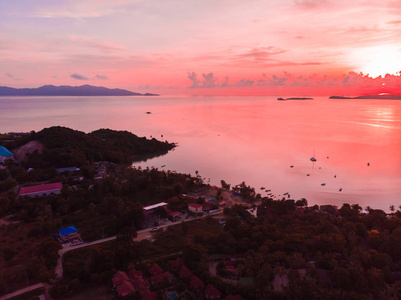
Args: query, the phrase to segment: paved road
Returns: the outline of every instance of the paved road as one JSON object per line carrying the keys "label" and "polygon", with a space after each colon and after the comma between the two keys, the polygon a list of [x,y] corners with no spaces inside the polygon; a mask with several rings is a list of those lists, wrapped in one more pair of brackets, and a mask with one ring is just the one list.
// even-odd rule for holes
{"label": "paved road", "polygon": [[[110,241],[116,239],[116,236],[106,238],[90,242],[86,242],[79,245],[66,247],[59,250],[59,256],[55,270],[55,273],[58,278],[62,278],[63,274],[63,268],[62,263],[63,255],[67,252],[77,249],[94,245]],[[152,233],[152,228],[148,228],[146,229],[137,231],[138,237],[133,240],[138,241],[149,238],[149,233]],[[183,221],[186,222],[193,221],[199,218],[190,218],[179,221],[175,222],[170,222],[164,225],[159,226],[157,227],[164,230],[170,226],[179,224]],[[207,217],[208,215],[212,215],[221,214],[221,210],[213,213],[203,215],[201,218]]]}
{"label": "paved road", "polygon": [[0,300],[4,300],[9,299],[22,294],[35,290],[40,288],[44,288],[44,284],[42,283],[38,283],[40,284],[33,285],[8,294],[0,297]]}
{"label": "paved road", "polygon": [[[59,256],[55,270],[55,273],[58,278],[62,278],[63,274],[63,268],[62,263],[63,255],[68,252],[73,250],[98,244],[114,240],[116,239],[116,236],[106,238],[90,242],[86,242],[79,245],[73,246],[68,246],[59,250]],[[6,295],[1,297],[0,296],[0,300],[3,300],[11,298],[39,288],[44,286],[43,282],[39,284],[33,285]],[[180,221],[174,222],[170,222],[167,224],[159,226],[157,227],[163,230],[170,226],[180,224],[182,221],[187,222],[193,221],[202,218],[206,217],[209,215],[217,215],[222,213],[222,211],[218,211],[213,213],[203,215],[202,217],[185,219]],[[137,231],[138,236],[133,240],[138,241],[152,237],[149,235],[153,232],[152,229],[154,228],[150,228],[146,229]]]}

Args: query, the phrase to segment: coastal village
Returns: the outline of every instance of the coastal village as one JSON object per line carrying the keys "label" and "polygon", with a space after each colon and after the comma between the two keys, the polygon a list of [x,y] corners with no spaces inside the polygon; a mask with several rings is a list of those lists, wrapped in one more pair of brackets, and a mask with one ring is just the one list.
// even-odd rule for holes
{"label": "coastal village", "polygon": [[[62,166],[47,170],[51,176],[39,174],[38,158],[28,154],[28,163],[17,160],[7,147],[0,146],[1,200],[3,204],[1,214],[0,232],[3,242],[1,246],[1,299],[74,299],[86,291],[93,291],[98,299],[288,299],[329,299],[334,297],[360,300],[361,294],[368,299],[395,299],[401,285],[401,212],[392,206],[390,214],[371,208],[363,209],[357,204],[344,204],[341,208],[331,205],[309,206],[306,199],[292,200],[289,195],[278,200],[262,196],[243,182],[234,187],[221,180],[221,187],[206,185],[201,177],[154,169],[141,170],[108,161],[94,161],[88,174],[88,165]],[[26,239],[24,246],[18,246],[17,232]],[[45,180],[28,181],[33,175]],[[27,250],[32,254],[32,259],[27,261]],[[9,188],[5,183],[12,181]]]}

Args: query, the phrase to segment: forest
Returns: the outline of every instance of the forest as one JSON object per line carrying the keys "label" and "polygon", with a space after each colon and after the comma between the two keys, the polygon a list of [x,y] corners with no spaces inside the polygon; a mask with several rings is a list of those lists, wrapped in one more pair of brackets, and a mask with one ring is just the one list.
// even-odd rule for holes
{"label": "forest", "polygon": [[[3,143],[16,146],[25,144],[33,139],[41,141],[48,150],[57,149],[64,153],[65,163],[59,165],[55,154],[51,163],[47,160],[49,152],[35,153],[22,162],[6,161],[0,170],[0,217],[8,217],[7,222],[0,224],[0,295],[24,286],[40,282],[52,283],[51,294],[56,299],[63,299],[67,293],[80,291],[99,285],[111,287],[111,277],[118,270],[139,269],[146,275],[150,264],[155,262],[175,274],[168,263],[171,259],[182,258],[187,267],[207,284],[211,284],[222,292],[222,298],[231,294],[239,295],[244,299],[395,299],[401,295],[401,212],[392,207],[390,214],[368,207],[366,212],[357,204],[344,203],[341,207],[309,205],[307,199],[293,199],[285,198],[278,200],[261,196],[243,182],[234,186],[222,180],[216,195],[218,200],[223,191],[241,195],[245,205],[236,204],[223,210],[219,216],[193,219],[154,233],[152,240],[134,241],[138,230],[143,228],[143,207],[166,200],[169,210],[185,210],[188,203],[184,195],[206,187],[201,177],[164,170],[132,168],[127,161],[118,160],[122,153],[112,155],[116,160],[107,163],[104,177],[94,180],[95,167],[93,163],[98,158],[104,159],[105,152],[98,153],[91,146],[108,142],[118,145],[114,151],[130,152],[132,135],[122,132],[121,136],[126,137],[127,145],[115,142],[107,129],[88,139],[86,134],[63,128],[49,129],[50,136],[56,131],[66,138],[56,135],[50,138],[42,132],[26,134]],[[64,279],[56,280],[54,270],[61,245],[49,236],[62,228],[72,225],[77,227],[84,240],[91,241],[110,236],[117,236],[115,241],[71,251],[64,258]],[[18,197],[18,187],[42,180],[64,183],[60,194],[33,198]],[[174,281],[151,287],[161,297],[168,288],[184,294],[190,290],[189,284],[176,275]],[[74,181],[75,172],[57,173],[54,168],[67,165],[78,154],[76,162],[83,180]],[[202,293],[192,291],[186,299],[202,299]],[[133,294],[130,299],[140,299],[138,294]],[[205,200],[200,197],[196,201],[201,204]],[[249,210],[256,209],[256,218]],[[134,153],[144,153],[149,150],[142,150]],[[162,143],[168,148],[173,144]],[[213,265],[216,272],[210,273]]]}

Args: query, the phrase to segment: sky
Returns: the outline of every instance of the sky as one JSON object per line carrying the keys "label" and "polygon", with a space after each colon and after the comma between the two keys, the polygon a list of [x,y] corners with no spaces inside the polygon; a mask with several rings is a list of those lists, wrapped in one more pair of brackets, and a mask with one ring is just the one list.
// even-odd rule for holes
{"label": "sky", "polygon": [[46,84],[75,86],[87,84],[112,88],[123,88],[138,92],[152,92],[164,95],[357,95],[377,93],[401,93],[401,1],[397,0],[216,0],[35,0],[0,0],[0,85],[17,88],[38,87]]}

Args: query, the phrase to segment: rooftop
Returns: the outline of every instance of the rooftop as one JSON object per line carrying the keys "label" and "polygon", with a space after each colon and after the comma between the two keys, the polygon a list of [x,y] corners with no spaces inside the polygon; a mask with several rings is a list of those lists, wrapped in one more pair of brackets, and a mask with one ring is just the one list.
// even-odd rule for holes
{"label": "rooftop", "polygon": [[57,172],[60,173],[62,173],[68,171],[73,172],[81,170],[79,169],[81,168],[73,167],[66,167],[64,168],[57,168]]}
{"label": "rooftop", "polygon": [[194,208],[200,208],[203,206],[201,204],[193,203],[189,203],[188,206],[190,206]]}
{"label": "rooftop", "polygon": [[11,156],[14,154],[12,153],[6,148],[2,146],[0,146],[0,156],[4,156],[3,157],[7,156]]}
{"label": "rooftop", "polygon": [[159,207],[163,206],[167,206],[168,204],[164,202],[162,202],[152,205],[144,207],[142,208],[145,210],[149,210]]}
{"label": "rooftop", "polygon": [[70,226],[59,230],[59,233],[64,236],[65,235],[77,232],[77,230],[74,226]]}
{"label": "rooftop", "polygon": [[62,187],[62,183],[60,182],[56,182],[58,183],[53,183],[38,185],[34,186],[22,187],[20,189],[20,195],[22,195],[40,192],[56,190],[60,190]]}

